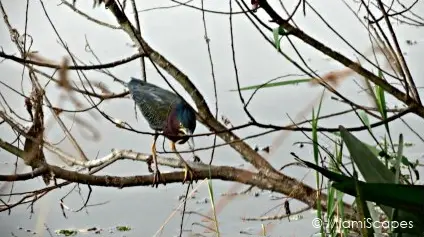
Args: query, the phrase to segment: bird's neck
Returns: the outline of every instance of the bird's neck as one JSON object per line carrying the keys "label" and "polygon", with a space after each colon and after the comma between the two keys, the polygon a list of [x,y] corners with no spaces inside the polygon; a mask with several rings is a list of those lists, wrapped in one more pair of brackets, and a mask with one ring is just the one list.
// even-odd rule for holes
{"label": "bird's neck", "polygon": [[176,107],[173,107],[168,115],[168,117],[165,123],[164,122],[163,134],[169,139],[175,142],[177,141],[179,124],[177,117]]}
{"label": "bird's neck", "polygon": [[185,118],[179,118],[178,115],[181,115],[185,113],[187,108],[186,108],[180,104],[177,104],[177,105],[173,107],[169,113],[166,123],[164,124],[163,135],[169,139],[170,140],[177,143],[181,144],[185,143],[188,139],[188,137],[186,136],[179,136],[180,121]]}

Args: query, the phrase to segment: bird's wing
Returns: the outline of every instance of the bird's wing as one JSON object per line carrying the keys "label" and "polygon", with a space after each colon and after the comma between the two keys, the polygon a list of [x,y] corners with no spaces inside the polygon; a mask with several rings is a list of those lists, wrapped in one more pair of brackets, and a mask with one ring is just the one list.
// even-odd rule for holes
{"label": "bird's wing", "polygon": [[161,88],[149,83],[136,79],[132,79],[128,84],[128,88],[131,94],[133,99],[137,105],[152,129],[157,130],[162,130],[164,124],[167,120],[168,115],[173,105],[177,103],[181,100],[177,95],[171,92]]}

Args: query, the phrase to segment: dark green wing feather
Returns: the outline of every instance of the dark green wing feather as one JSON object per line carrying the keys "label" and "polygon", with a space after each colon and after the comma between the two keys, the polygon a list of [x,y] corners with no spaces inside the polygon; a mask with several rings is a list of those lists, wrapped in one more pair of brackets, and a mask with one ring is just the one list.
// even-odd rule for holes
{"label": "dark green wing feather", "polygon": [[181,98],[177,95],[167,90],[161,88],[157,86],[143,81],[138,79],[132,78],[130,82],[127,85],[133,99],[139,108],[142,114],[149,124],[150,127],[155,130],[160,131],[162,130],[167,120],[169,113],[176,103],[181,102]]}

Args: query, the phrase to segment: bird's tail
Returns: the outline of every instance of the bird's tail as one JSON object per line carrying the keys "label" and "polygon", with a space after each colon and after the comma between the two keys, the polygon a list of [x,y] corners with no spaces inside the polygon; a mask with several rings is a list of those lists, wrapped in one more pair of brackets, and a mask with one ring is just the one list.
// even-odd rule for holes
{"label": "bird's tail", "polygon": [[144,80],[139,79],[134,77],[129,77],[131,78],[130,83],[132,81],[136,81],[138,84],[143,85],[153,85],[149,83]]}
{"label": "bird's tail", "polygon": [[114,76],[114,81],[115,81],[123,85],[123,86],[128,87],[128,83],[121,80],[115,77]]}
{"label": "bird's tail", "polygon": [[131,78],[130,82],[125,82],[115,77],[114,76],[114,81],[118,82],[119,83],[128,88],[129,86],[130,83],[131,85],[131,81],[136,81],[136,84],[143,85],[150,84],[142,80],[132,77]]}

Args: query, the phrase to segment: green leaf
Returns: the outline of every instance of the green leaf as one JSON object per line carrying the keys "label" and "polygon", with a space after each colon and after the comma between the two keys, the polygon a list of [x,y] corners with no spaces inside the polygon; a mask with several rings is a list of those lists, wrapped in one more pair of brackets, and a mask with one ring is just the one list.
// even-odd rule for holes
{"label": "green leaf", "polygon": [[387,114],[385,102],[384,90],[380,87],[376,85],[375,87],[376,93],[377,105],[380,113],[384,120],[385,119],[387,118]]}
{"label": "green leaf", "polygon": [[[363,198],[366,200],[374,202],[395,208],[397,208],[413,212],[417,214],[424,215],[424,203],[422,202],[424,195],[424,186],[420,185],[409,185],[386,183],[366,183],[362,181],[358,181],[358,184],[362,192]],[[355,183],[353,178],[350,178],[351,180],[343,182],[335,182],[332,186],[337,189],[352,196],[356,196]]]}
{"label": "green leaf", "polygon": [[[357,181],[364,195],[364,199],[375,202],[395,207],[404,208],[417,211],[424,215],[424,205],[423,201],[424,193],[424,185],[408,185],[388,183],[366,183],[362,181]],[[295,158],[298,161],[320,173],[330,180],[334,182],[332,186],[337,189],[352,196],[356,196],[355,179],[342,174],[339,174],[328,170],[307,161]]]}
{"label": "green leaf", "polygon": [[[367,182],[380,183],[393,183],[395,178],[393,173],[389,170],[386,167],[377,157],[374,153],[369,150],[368,147],[354,136],[342,126],[339,126],[341,136],[347,147],[350,153],[350,155],[362,175]],[[382,207],[382,208],[386,215],[391,216],[392,208],[388,207]]]}
{"label": "green leaf", "polygon": [[[395,174],[388,169],[366,145],[350,133],[341,125],[340,128],[341,135],[350,153],[352,159],[360,171],[362,175],[367,182],[374,183],[394,183],[395,179]],[[399,211],[398,216],[398,220],[412,221],[415,223],[422,222],[423,218],[419,215],[409,212],[403,211]],[[391,216],[392,214],[392,208],[384,205],[380,205],[381,209],[385,212],[386,215]],[[424,223],[421,227],[414,225],[414,231],[421,228],[424,232]],[[424,196],[420,196],[421,199]]]}
{"label": "green leaf", "polygon": [[274,43],[277,50],[280,50],[280,39],[281,41],[280,35],[285,35],[285,31],[283,27],[279,26],[273,29],[273,33]]}
{"label": "green leaf", "polygon": [[[366,146],[367,146],[370,151],[377,157],[379,156],[383,157],[383,155],[386,159],[390,159],[394,158],[392,157],[381,150],[376,146],[371,145],[367,143],[361,142]],[[418,180],[419,178],[419,174],[416,172],[418,172],[416,168],[416,163],[411,162],[409,158],[403,155],[402,156],[401,163],[406,166],[410,167],[415,173],[417,175],[416,179]],[[333,132],[334,135],[341,137],[341,136],[340,132]],[[404,144],[404,147],[406,147],[406,144]]]}
{"label": "green leaf", "polygon": [[370,131],[371,129],[369,119],[367,113],[363,112],[365,111],[360,111],[359,115],[361,119],[368,128]]}
{"label": "green leaf", "polygon": [[308,167],[313,169],[317,171],[330,180],[334,182],[341,182],[341,183],[345,182],[349,182],[352,178],[349,177],[345,175],[336,173],[328,170],[310,162],[297,158],[293,158],[297,161],[301,163],[302,163]]}
{"label": "green leaf", "polygon": [[[343,192],[356,197],[357,195],[356,185],[358,184],[363,200],[375,202],[381,206],[389,206],[391,207],[409,211],[408,213],[403,211],[403,215],[399,212],[398,221],[406,220],[412,220],[414,225],[413,228],[406,229],[402,229],[402,232],[406,233],[417,232],[422,233],[424,230],[424,222],[422,217],[424,214],[424,205],[423,201],[424,193],[424,185],[407,185],[388,183],[367,183],[353,179],[353,178],[327,170],[310,162],[295,158],[298,161],[322,174],[330,180],[334,182],[332,186],[333,187]],[[410,213],[415,213],[412,219],[410,215],[408,219],[401,218]]]}
{"label": "green leaf", "polygon": [[[376,85],[376,95],[377,105],[380,113],[383,119],[386,120],[387,118],[387,110],[385,96],[385,91],[380,87]],[[384,125],[390,137],[390,132],[388,124],[389,123],[385,123]],[[382,79],[384,79],[383,74],[381,70],[379,70],[379,77]]]}
{"label": "green leaf", "polygon": [[[296,85],[300,83],[306,83],[311,81],[315,79],[296,79],[294,80],[289,80],[280,82],[276,82],[259,84],[251,86],[243,87],[239,89],[242,90],[251,90],[258,89],[281,86],[290,85]],[[229,90],[232,91],[239,91],[236,89],[232,89],[234,90]]]}
{"label": "green leaf", "polygon": [[342,138],[346,145],[350,153],[351,157],[357,166],[360,172],[364,178],[367,182],[371,182],[392,183],[395,178],[393,173],[387,169],[384,165],[368,148],[368,147],[354,136],[342,126],[339,126]]}
{"label": "green leaf", "polygon": [[[392,157],[388,155],[384,152],[383,152],[375,146],[365,143],[364,143],[372,153],[376,156],[384,156],[388,159],[392,159]],[[410,167],[411,169],[416,170],[416,164],[409,161],[409,158],[405,157],[407,156],[402,155],[401,163],[406,166]]]}

